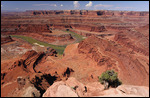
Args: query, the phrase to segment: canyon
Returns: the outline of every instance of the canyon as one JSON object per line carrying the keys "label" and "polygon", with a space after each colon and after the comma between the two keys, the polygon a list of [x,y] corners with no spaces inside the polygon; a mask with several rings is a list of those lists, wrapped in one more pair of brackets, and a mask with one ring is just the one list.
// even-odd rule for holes
{"label": "canyon", "polygon": [[[149,90],[149,12],[143,11],[122,11],[100,10],[46,10],[37,10],[32,11],[30,10],[23,12],[3,12],[1,15],[1,97],[49,97],[56,97],[69,95],[79,97],[102,96],[149,96],[148,92]],[[102,85],[98,82],[98,78],[104,71],[114,69],[118,74],[119,79],[122,81],[123,85],[121,85],[116,88],[111,88],[105,91]],[[88,91],[83,93],[85,85]],[[79,87],[75,90],[71,88],[75,86]],[[134,92],[129,90],[134,88]],[[62,89],[67,91],[63,93]]]}

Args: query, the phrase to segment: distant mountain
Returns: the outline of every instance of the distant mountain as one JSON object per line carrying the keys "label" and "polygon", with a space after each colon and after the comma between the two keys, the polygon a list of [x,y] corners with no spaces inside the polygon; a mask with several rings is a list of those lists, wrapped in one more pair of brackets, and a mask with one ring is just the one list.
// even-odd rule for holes
{"label": "distant mountain", "polygon": [[1,13],[8,12],[23,12],[25,11],[13,10],[1,10]]}

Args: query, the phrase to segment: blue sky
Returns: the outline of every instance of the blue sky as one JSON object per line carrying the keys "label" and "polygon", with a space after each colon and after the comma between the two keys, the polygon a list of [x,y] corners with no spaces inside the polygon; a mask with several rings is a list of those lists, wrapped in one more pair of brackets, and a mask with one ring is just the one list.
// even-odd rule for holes
{"label": "blue sky", "polygon": [[149,11],[149,1],[1,1],[1,10],[10,10],[17,11],[34,10],[73,10],[77,9],[82,10],[117,10],[138,11]]}

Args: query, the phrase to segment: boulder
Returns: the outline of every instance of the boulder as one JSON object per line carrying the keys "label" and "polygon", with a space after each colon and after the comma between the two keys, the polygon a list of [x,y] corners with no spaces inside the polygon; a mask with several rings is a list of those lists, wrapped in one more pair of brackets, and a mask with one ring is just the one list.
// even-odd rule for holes
{"label": "boulder", "polygon": [[73,92],[69,86],[63,85],[59,85],[56,92],[56,96],[54,97],[78,97],[78,95],[74,92]]}
{"label": "boulder", "polygon": [[51,86],[49,87],[43,95],[42,97],[55,97],[56,96],[56,92],[59,85],[64,85],[66,83],[62,81],[58,81],[60,82],[56,82]]}
{"label": "boulder", "polygon": [[23,95],[20,97],[40,97],[41,96],[40,91],[39,91],[34,87],[30,86],[23,91]]}
{"label": "boulder", "polygon": [[[49,87],[43,95],[43,97],[77,97],[81,95],[83,96],[84,86],[82,83],[78,82],[75,78],[71,77],[69,78],[67,79],[69,80],[64,81],[60,81],[53,83],[53,85]],[[76,85],[76,87],[78,88],[74,89]]]}
{"label": "boulder", "polygon": [[117,88],[110,88],[106,90],[104,90],[104,86],[99,82],[95,82],[89,83],[85,85],[75,79],[74,77],[70,77],[70,78],[67,79],[69,80],[56,82],[54,84],[49,87],[43,95],[43,97],[115,97],[113,96],[118,97],[148,97],[149,95],[149,88],[144,86],[125,85],[118,86]]}
{"label": "boulder", "polygon": [[77,96],[81,97],[85,97],[92,96],[101,95],[100,92],[101,91],[104,89],[103,85],[101,85],[101,84],[97,82],[90,84],[85,85],[80,82],[73,77],[69,77],[66,81],[61,81],[53,83],[54,84],[50,86],[43,95],[43,97],[77,97]]}
{"label": "boulder", "polygon": [[118,90],[126,94],[135,95],[146,97],[150,96],[149,95],[149,88],[144,86],[140,86],[128,85],[121,85],[117,87],[117,91]]}
{"label": "boulder", "polygon": [[65,81],[66,85],[67,85],[73,89],[78,95],[78,96],[83,97],[84,95],[85,92],[86,94],[85,85],[78,81],[73,77],[69,77],[67,81]]}
{"label": "boulder", "polygon": [[23,88],[26,83],[26,82],[25,78],[21,77],[17,77],[18,88],[19,90]]}
{"label": "boulder", "polygon": [[94,82],[86,84],[87,90],[86,96],[99,96],[104,94],[100,93],[104,90],[104,86],[99,82]]}

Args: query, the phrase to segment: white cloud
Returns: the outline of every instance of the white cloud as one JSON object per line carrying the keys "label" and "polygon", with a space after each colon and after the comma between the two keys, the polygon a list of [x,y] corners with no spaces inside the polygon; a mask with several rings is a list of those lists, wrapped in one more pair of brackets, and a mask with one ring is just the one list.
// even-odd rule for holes
{"label": "white cloud", "polygon": [[92,2],[90,0],[89,3],[84,6],[89,7],[93,6],[92,5]]}
{"label": "white cloud", "polygon": [[74,8],[78,8],[80,5],[78,1],[74,1],[73,4],[74,4]]}
{"label": "white cloud", "polygon": [[33,6],[52,6],[56,7],[58,5],[54,4],[33,4]]}
{"label": "white cloud", "polygon": [[43,6],[48,5],[50,4],[33,4],[33,6]]}
{"label": "white cloud", "polygon": [[17,11],[19,8],[16,8]]}
{"label": "white cloud", "polygon": [[59,5],[62,6],[63,6],[63,4]]}
{"label": "white cloud", "polygon": [[50,5],[48,6],[53,6],[57,7],[57,5],[55,4]]}
{"label": "white cloud", "polygon": [[108,8],[114,6],[112,5],[108,5],[98,4],[94,6],[95,8],[100,7]]}
{"label": "white cloud", "polygon": [[1,7],[3,6],[2,4]]}

